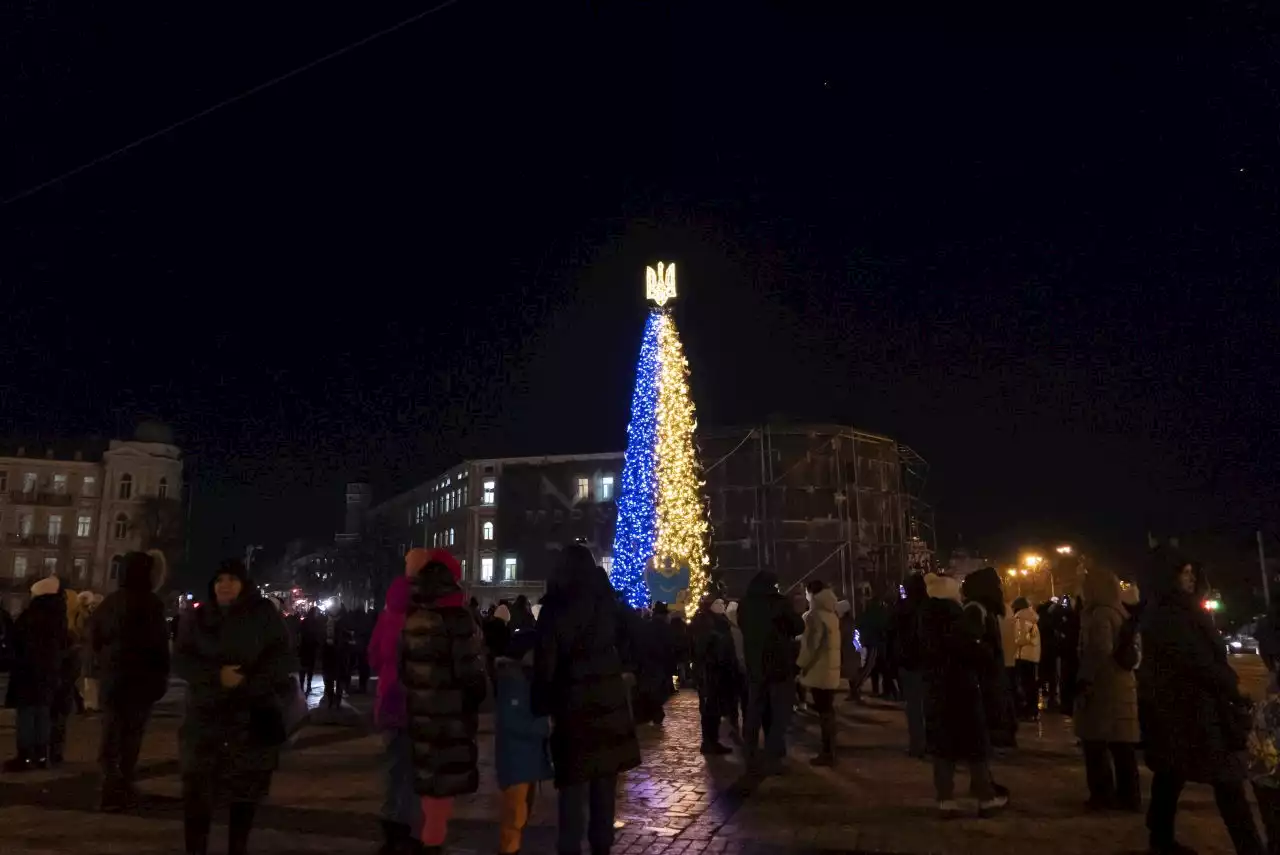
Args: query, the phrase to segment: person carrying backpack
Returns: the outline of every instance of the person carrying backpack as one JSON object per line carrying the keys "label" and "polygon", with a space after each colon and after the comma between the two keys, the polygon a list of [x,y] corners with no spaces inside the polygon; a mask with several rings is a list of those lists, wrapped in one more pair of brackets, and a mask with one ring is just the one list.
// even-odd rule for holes
{"label": "person carrying backpack", "polygon": [[1079,670],[1077,680],[1074,722],[1075,731],[1083,746],[1089,797],[1085,807],[1095,810],[1118,809],[1135,812],[1141,810],[1141,797],[1135,748],[1140,739],[1136,675],[1136,633],[1121,602],[1121,586],[1115,574],[1104,568],[1090,568],[1083,582],[1084,609],[1081,617]]}

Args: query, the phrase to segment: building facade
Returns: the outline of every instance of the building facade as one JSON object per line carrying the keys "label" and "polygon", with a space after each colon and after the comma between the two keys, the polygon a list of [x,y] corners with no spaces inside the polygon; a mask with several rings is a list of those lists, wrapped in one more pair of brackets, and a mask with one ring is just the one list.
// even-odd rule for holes
{"label": "building facade", "polygon": [[579,541],[590,547],[607,571],[610,565],[623,453],[616,453],[468,460],[383,503],[371,506],[366,484],[348,484],[346,532],[339,534],[339,541],[352,539],[362,532],[378,531],[403,552],[415,546],[447,549],[459,560],[470,595],[485,603],[525,595],[534,600],[541,596],[564,543]]}
{"label": "building facade", "polygon": [[105,447],[100,443],[80,447],[11,445],[0,454],[0,595],[4,608],[13,613],[26,603],[32,583],[46,576],[57,574],[67,587],[107,592],[116,589],[122,555],[143,545],[150,500],[181,500],[183,471],[182,456],[167,427],[145,423],[132,440],[111,440]]}
{"label": "building facade", "polygon": [[927,530],[913,485],[922,480],[923,459],[893,439],[846,426],[785,424],[708,430],[698,433],[710,508],[714,565],[717,577],[731,595],[741,595],[752,575],[766,568],[777,573],[783,588],[819,578],[847,595],[856,590],[886,590],[905,576],[912,559],[920,550],[918,531]]}

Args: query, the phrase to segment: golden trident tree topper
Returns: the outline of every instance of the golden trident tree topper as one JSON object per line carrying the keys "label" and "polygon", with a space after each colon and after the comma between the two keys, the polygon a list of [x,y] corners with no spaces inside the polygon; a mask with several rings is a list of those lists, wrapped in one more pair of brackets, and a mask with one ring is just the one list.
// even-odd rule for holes
{"label": "golden trident tree topper", "polygon": [[662,306],[669,300],[676,296],[676,263],[666,264],[658,262],[656,268],[650,266],[646,268],[646,295],[648,299],[654,301],[658,306]]}

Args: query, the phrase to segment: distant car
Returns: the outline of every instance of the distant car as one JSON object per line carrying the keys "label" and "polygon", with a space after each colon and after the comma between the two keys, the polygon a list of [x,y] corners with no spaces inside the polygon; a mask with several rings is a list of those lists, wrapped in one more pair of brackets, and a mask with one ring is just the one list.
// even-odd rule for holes
{"label": "distant car", "polygon": [[1228,654],[1239,655],[1252,654],[1259,655],[1259,645],[1256,638],[1257,622],[1253,621],[1243,625],[1233,633],[1223,635]]}

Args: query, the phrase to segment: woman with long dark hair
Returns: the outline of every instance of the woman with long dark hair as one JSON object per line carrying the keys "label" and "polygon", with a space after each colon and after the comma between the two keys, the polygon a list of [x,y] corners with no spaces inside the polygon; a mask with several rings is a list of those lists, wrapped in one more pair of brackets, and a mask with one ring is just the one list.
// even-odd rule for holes
{"label": "woman with long dark hair", "polygon": [[579,853],[583,836],[588,839],[593,855],[608,855],[613,841],[617,775],[640,764],[640,755],[623,676],[623,662],[619,647],[621,611],[604,571],[597,567],[590,551],[580,543],[565,546],[561,562],[552,575],[537,623],[532,704],[535,716],[551,716],[553,727],[550,741],[559,796],[558,853]]}
{"label": "woman with long dark hair", "polygon": [[187,682],[185,714],[180,733],[186,851],[190,855],[205,855],[215,802],[230,802],[228,855],[245,855],[257,805],[267,795],[285,735],[279,696],[292,688],[295,670],[287,629],[275,606],[260,596],[240,560],[225,560],[210,583],[207,603],[182,622],[174,657],[174,671]]}

